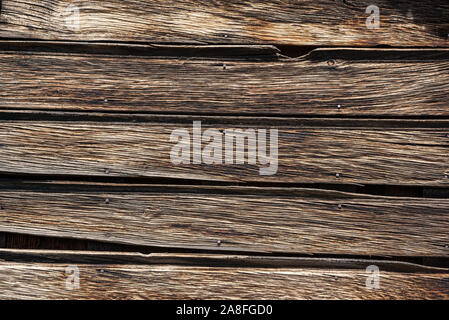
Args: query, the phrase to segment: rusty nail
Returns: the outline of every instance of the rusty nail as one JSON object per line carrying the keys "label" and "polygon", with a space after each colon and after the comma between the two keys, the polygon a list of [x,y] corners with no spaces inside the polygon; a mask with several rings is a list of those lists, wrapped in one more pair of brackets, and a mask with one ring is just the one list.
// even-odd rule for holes
{"label": "rusty nail", "polygon": [[328,66],[334,66],[336,64],[335,60],[332,59],[327,61]]}

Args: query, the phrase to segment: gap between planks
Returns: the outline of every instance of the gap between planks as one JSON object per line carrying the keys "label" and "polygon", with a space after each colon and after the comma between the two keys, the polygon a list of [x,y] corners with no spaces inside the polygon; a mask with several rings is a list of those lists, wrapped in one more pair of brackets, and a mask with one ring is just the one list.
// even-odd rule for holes
{"label": "gap between planks", "polygon": [[364,270],[371,265],[375,265],[383,271],[414,273],[434,273],[449,272],[449,267],[437,267],[402,261],[397,261],[385,259],[347,258],[298,257],[264,256],[237,254],[219,254],[183,253],[151,253],[147,254],[132,252],[126,252],[54,250],[6,249],[0,249],[0,261],[6,263],[27,263],[32,262],[44,264],[67,263],[90,264],[105,264],[164,265],[192,266],[203,267],[264,268],[300,268]]}

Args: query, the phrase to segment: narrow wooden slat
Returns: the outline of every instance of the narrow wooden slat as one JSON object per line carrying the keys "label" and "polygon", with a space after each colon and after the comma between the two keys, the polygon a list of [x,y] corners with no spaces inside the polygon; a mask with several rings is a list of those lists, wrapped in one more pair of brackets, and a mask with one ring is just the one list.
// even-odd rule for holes
{"label": "narrow wooden slat", "polygon": [[31,234],[35,235],[83,239],[138,245],[178,248],[312,254],[338,254],[388,256],[449,256],[448,218],[449,200],[370,196],[302,189],[238,188],[189,187],[190,191],[179,192],[168,186],[145,192],[128,192],[124,191],[106,192],[64,192],[60,191],[39,192],[30,190],[0,191],[0,202],[4,209],[0,211],[0,231]]}
{"label": "narrow wooden slat", "polygon": [[[122,123],[55,121],[0,121],[0,172],[10,174],[81,175],[116,177],[153,177],[227,181],[233,182],[252,181],[310,183],[355,183],[448,185],[449,138],[447,129],[429,128],[376,128],[376,120],[368,121],[375,128],[339,128],[332,125],[346,123],[357,126],[357,120],[320,120],[329,127],[307,127],[308,122],[315,125],[311,119],[300,122],[265,119],[263,124],[250,119],[228,118],[214,119],[216,123],[237,123],[233,125],[212,124],[211,119],[203,118],[201,130],[211,129],[222,130],[222,155],[218,164],[193,164],[192,138],[193,134],[191,117],[172,118],[186,123]],[[255,164],[236,164],[233,156],[234,164],[225,164],[225,137],[231,129],[253,130],[267,129],[267,155],[270,155],[269,129],[278,129],[278,161],[272,159],[272,164],[260,164],[260,156]],[[177,129],[186,129],[190,136],[190,164],[173,164],[170,154],[177,143],[169,137]],[[269,167],[273,171],[268,175],[260,170]],[[423,125],[426,121],[416,121],[414,125]],[[202,142],[202,148],[206,148],[207,142]],[[366,122],[359,122],[362,127]],[[248,149],[247,142],[244,147]]]}
{"label": "narrow wooden slat", "polygon": [[24,263],[33,262],[37,263],[80,264],[149,265],[169,265],[199,267],[205,267],[264,268],[290,268],[329,269],[364,270],[368,267],[374,265],[383,271],[410,273],[440,273],[449,272],[447,267],[438,267],[408,262],[383,259],[337,258],[303,257],[293,257],[245,255],[184,253],[157,253],[145,254],[133,252],[101,251],[46,250],[0,249],[0,260],[5,262]]}
{"label": "narrow wooden slat", "polygon": [[[375,4],[380,8],[380,29],[368,29],[365,22],[371,13],[366,13],[367,7],[374,3],[370,0],[333,1],[329,0],[278,1],[214,1],[194,0],[176,1],[172,0],[144,1],[127,1],[125,6],[121,0],[101,0],[78,2],[70,2],[63,0],[40,1],[36,0],[3,0],[0,18],[1,27],[0,36],[11,38],[27,38],[51,40],[74,40],[145,41],[165,43],[185,42],[192,43],[275,43],[301,45],[316,45],[373,46],[383,44],[394,46],[448,46],[449,22],[449,6],[446,0],[407,1],[387,0],[377,0]],[[79,12],[79,24],[75,22]],[[76,9],[68,6],[77,5]]]}
{"label": "narrow wooden slat", "polygon": [[[85,110],[171,113],[228,114],[381,116],[448,116],[447,95],[449,88],[449,53],[446,49],[436,50],[353,50],[349,49],[327,50],[323,49],[314,51],[299,60],[289,60],[257,62],[244,61],[172,59],[106,56],[82,54],[33,54],[25,52],[0,53],[0,69],[2,73],[2,90],[0,94],[0,108],[13,109]],[[211,48],[196,49],[180,48],[179,54],[204,56],[221,50]],[[141,53],[156,54],[165,49],[148,46],[148,51],[140,47]],[[253,48],[254,57],[258,57],[273,49],[269,48]],[[240,48],[240,54],[247,54],[252,50]],[[223,56],[230,54],[230,49],[221,51]],[[91,51],[107,49],[94,47]],[[126,51],[123,47],[113,50]]]}
{"label": "narrow wooden slat", "polygon": [[67,290],[66,282],[73,269],[66,273],[68,264],[46,264],[0,263],[0,298],[5,299],[449,299],[449,274],[445,272],[432,274],[380,272],[380,289],[366,289],[366,282],[369,275],[363,270],[329,270],[302,268],[226,268],[192,267],[165,265],[157,266],[127,265],[77,265],[79,273],[79,289]]}

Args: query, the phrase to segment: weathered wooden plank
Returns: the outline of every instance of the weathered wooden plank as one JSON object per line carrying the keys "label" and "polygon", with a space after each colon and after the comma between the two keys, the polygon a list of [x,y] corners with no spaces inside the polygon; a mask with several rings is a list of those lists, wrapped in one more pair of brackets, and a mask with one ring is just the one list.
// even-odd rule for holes
{"label": "weathered wooden plank", "polygon": [[[449,288],[448,283],[448,270],[444,268],[437,268],[395,261],[347,259],[311,258],[197,254],[152,254],[148,255],[133,253],[26,250],[0,250],[0,278],[5,290],[1,290],[1,298],[25,298],[37,299],[52,298],[67,299],[71,298],[82,299],[156,299],[219,298],[223,299],[236,298],[269,299],[291,298],[304,299],[316,298],[335,299],[351,298],[356,299],[373,299],[447,298]],[[373,274],[366,271],[367,266],[378,266],[380,279],[379,289],[368,289],[366,285],[368,277]],[[74,283],[70,277],[76,269],[79,273],[79,288],[73,287]],[[267,280],[269,286],[257,286]],[[19,270],[23,272],[23,277],[18,277]],[[195,276],[200,279],[193,285]]]}
{"label": "weathered wooden plank", "polygon": [[[307,124],[317,125],[313,120],[295,120],[231,118],[196,118],[202,124],[198,132],[204,133],[206,129],[214,130],[218,150],[223,153],[214,160],[204,157],[213,154],[207,151],[208,141],[203,140],[200,151],[193,152],[193,117],[172,117],[170,121],[185,121],[185,123],[155,122],[147,123],[122,123],[59,121],[0,121],[0,171],[4,174],[80,175],[118,177],[155,177],[237,182],[252,181],[310,183],[347,183],[448,185],[449,138],[447,128],[376,128],[376,119],[358,124],[368,123],[375,128],[335,127],[344,124],[345,120],[320,119],[327,127],[314,127]],[[258,132],[257,160],[254,151],[249,152],[251,158],[257,161],[248,165],[248,146],[246,140],[238,154],[245,162],[237,165],[237,152],[229,153],[235,149],[236,139],[232,139],[231,130],[253,130],[254,134]],[[179,147],[179,130],[185,130],[185,161],[190,163],[177,163],[181,154],[175,146]],[[409,121],[408,124],[425,125],[427,121]],[[266,138],[266,157],[264,153],[262,135]],[[347,121],[348,125],[357,125],[357,120]],[[274,136],[271,129],[278,130],[278,140]],[[226,148],[226,138],[230,142]],[[199,163],[194,163],[200,155]],[[235,134],[242,137],[245,133]]]}
{"label": "weathered wooden plank", "polygon": [[373,46],[377,45],[406,46],[448,46],[449,22],[449,4],[444,0],[409,1],[401,0],[377,0],[376,4],[380,10],[380,29],[369,29],[366,23],[368,18],[373,12],[366,13],[368,7],[374,3],[369,0],[334,1],[330,0],[276,1],[210,1],[196,0],[176,1],[172,0],[146,1],[127,1],[125,6],[120,0],[101,0],[78,2],[70,2],[63,0],[40,1],[36,0],[3,0],[0,18],[1,27],[0,36],[10,38],[26,38],[52,40],[76,40],[143,41],[165,43],[275,43],[295,45],[316,45]]}
{"label": "weathered wooden plank", "polygon": [[[0,54],[0,69],[2,73],[2,90],[0,94],[0,109],[27,109],[152,112],[156,113],[195,114],[310,115],[379,116],[448,116],[447,95],[449,91],[449,51],[445,49],[437,50],[359,50],[345,49],[331,50],[321,49],[312,52],[303,58],[261,62],[222,60],[163,59],[159,58],[103,56],[99,55],[14,52]],[[206,56],[211,53],[206,49],[180,48],[179,54]],[[254,57],[263,56],[273,48],[253,48]],[[148,46],[148,55],[155,54],[165,49]],[[251,49],[242,50],[234,54],[247,54]],[[228,50],[222,53],[223,57],[231,54]],[[125,47],[111,50],[127,51]],[[100,47],[91,51],[106,49]],[[141,48],[140,55],[146,51]]]}
{"label": "weathered wooden plank", "polygon": [[195,267],[164,265],[156,266],[130,265],[78,265],[79,277],[79,290],[68,276],[73,275],[74,266],[69,269],[67,264],[48,264],[0,263],[0,298],[5,299],[449,299],[449,272],[431,273],[432,274],[382,272],[378,289],[370,289],[365,286],[370,274],[363,270],[344,270],[297,268],[263,268]]}
{"label": "weathered wooden plank", "polygon": [[449,257],[448,217],[449,199],[385,197],[349,194],[337,192],[296,189],[212,187],[189,187],[190,191],[176,191],[176,187],[164,186],[146,192],[126,191],[126,187],[115,191],[64,192],[61,185],[60,191],[0,190],[0,202],[4,209],[0,211],[0,231],[59,237],[95,240],[119,243],[160,247],[242,251],[312,254],[340,254],[386,256],[412,256]]}

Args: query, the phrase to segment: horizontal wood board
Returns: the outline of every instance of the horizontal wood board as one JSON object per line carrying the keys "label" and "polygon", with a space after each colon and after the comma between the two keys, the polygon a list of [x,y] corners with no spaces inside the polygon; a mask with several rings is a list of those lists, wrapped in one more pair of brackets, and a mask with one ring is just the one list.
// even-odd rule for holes
{"label": "horizontal wood board", "polygon": [[[205,59],[188,57],[172,58],[119,56],[109,56],[94,54],[70,54],[15,52],[0,52],[0,68],[2,72],[2,90],[0,94],[0,109],[29,110],[100,111],[139,112],[173,114],[242,115],[284,115],[345,116],[356,117],[367,116],[425,117],[448,116],[447,97],[449,90],[449,51],[443,50],[318,49],[299,59],[285,59],[269,61],[230,60],[213,58]],[[171,51],[182,54],[206,56],[210,54],[207,48],[199,49],[182,47]],[[256,57],[265,56],[272,48],[260,48],[245,51],[240,47],[241,54]],[[140,51],[152,54],[164,53],[169,49],[149,47]],[[232,50],[210,49],[229,56]],[[126,51],[123,47],[110,49]],[[102,47],[101,52],[107,52],[107,47]]]}
{"label": "horizontal wood board", "polygon": [[449,22],[449,4],[444,0],[409,1],[401,0],[379,0],[374,3],[379,9],[379,29],[367,28],[367,19],[374,11],[366,9],[374,2],[366,0],[334,1],[330,0],[274,1],[251,1],[223,0],[219,1],[191,0],[177,1],[171,0],[145,1],[97,0],[72,3],[64,0],[52,0],[43,2],[38,0],[3,0],[0,16],[0,37],[53,40],[149,42],[160,43],[197,43],[248,44],[275,43],[292,45],[347,46],[369,46],[384,45],[409,47],[414,46],[448,46]]}
{"label": "horizontal wood board", "polygon": [[[339,183],[356,183],[448,186],[449,169],[448,130],[444,128],[376,128],[376,121],[359,122],[360,127],[366,123],[374,128],[332,127],[333,123],[344,126],[345,121],[321,120],[328,127],[313,127],[317,124],[307,119],[295,125],[295,121],[278,122],[267,120],[265,125],[248,119],[228,118],[215,119],[215,124],[205,117],[201,123],[202,135],[206,129],[214,129],[219,136],[215,139],[222,142],[222,157],[212,164],[206,164],[203,157],[200,164],[193,164],[193,119],[187,116],[170,120],[186,123],[157,122],[153,123],[121,122],[117,123],[65,121],[0,121],[0,172],[4,174],[30,174],[123,177],[153,177],[238,182]],[[266,129],[267,156],[273,151],[272,164],[262,164],[258,156],[255,164],[248,164],[247,140],[244,145],[244,164],[236,164],[237,150],[232,157],[234,164],[227,164],[225,160],[226,151],[225,136],[238,129],[245,133],[248,128],[260,133],[259,129]],[[181,141],[177,134],[170,140],[174,130],[184,130],[190,135],[190,150],[190,157],[185,157],[191,164],[175,164],[172,160],[178,157],[175,146]],[[270,147],[270,129],[278,130],[278,148]],[[214,155],[204,151],[209,142],[203,140],[201,155]],[[357,125],[357,121],[346,120],[348,125]],[[260,169],[268,167],[272,169],[263,173]],[[278,152],[277,169],[275,155],[276,148]],[[419,121],[410,124],[422,125]],[[220,123],[236,123],[220,125]],[[243,132],[236,135],[243,136]]]}
{"label": "horizontal wood board", "polygon": [[162,186],[146,192],[125,191],[107,192],[69,192],[63,190],[71,186],[61,186],[60,192],[19,191],[0,190],[0,231],[46,236],[93,240],[138,245],[177,248],[308,254],[395,256],[449,256],[448,220],[449,202],[445,199],[406,198],[360,195],[337,192],[302,189],[284,189],[216,187],[183,187],[192,191],[179,191],[169,186]]}

